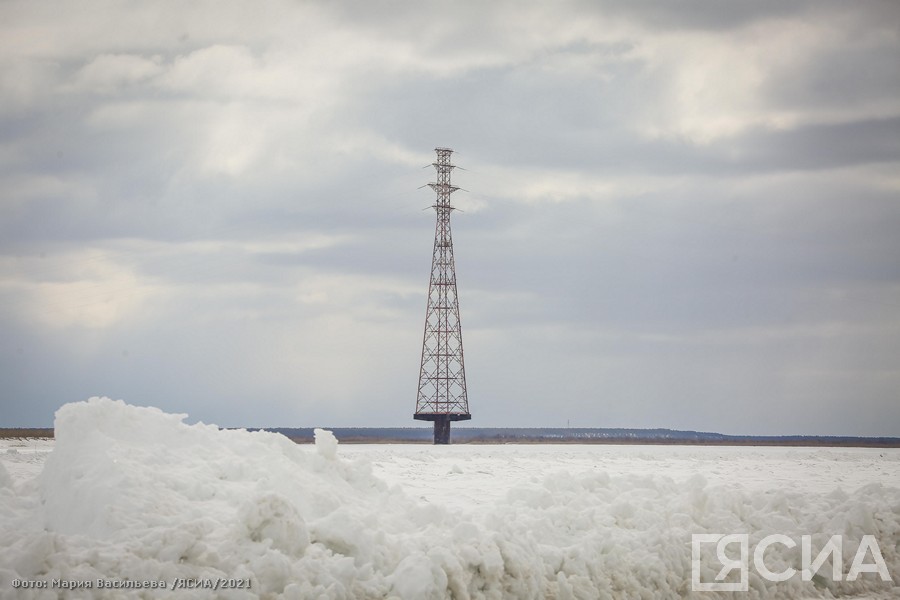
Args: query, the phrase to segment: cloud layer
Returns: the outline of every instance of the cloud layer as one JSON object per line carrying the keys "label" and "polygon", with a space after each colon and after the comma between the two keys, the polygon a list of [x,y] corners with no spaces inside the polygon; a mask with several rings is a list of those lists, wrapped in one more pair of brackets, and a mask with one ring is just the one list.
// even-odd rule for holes
{"label": "cloud layer", "polygon": [[473,425],[670,427],[735,433],[900,435],[900,177],[900,9],[887,2],[757,2],[737,5],[698,1],[674,6],[663,2],[453,3],[342,2],[86,4],[5,2],[0,10],[0,380],[3,425],[49,425],[59,404],[95,395],[119,397],[229,426],[411,425],[433,228],[429,182],[434,146],[452,146],[458,169],[454,230]]}

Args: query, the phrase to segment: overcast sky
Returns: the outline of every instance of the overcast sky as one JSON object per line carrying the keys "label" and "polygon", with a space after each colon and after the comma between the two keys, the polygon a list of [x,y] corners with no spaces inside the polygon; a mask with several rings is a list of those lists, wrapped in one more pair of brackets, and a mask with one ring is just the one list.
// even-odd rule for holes
{"label": "overcast sky", "polygon": [[100,394],[226,426],[431,426],[413,420],[435,217],[431,209],[434,147],[451,146],[457,166],[453,228],[472,426],[656,427],[753,434],[900,435],[900,3],[890,1],[730,2],[571,1],[567,2],[7,2],[0,10],[0,426],[50,426],[57,407]]}

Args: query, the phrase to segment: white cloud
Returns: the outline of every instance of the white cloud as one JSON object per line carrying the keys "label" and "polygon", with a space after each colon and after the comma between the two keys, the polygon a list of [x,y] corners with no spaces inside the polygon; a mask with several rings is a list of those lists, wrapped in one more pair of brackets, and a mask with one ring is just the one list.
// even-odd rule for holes
{"label": "white cloud", "polygon": [[79,330],[107,329],[125,321],[142,321],[150,304],[160,298],[160,287],[141,279],[135,271],[116,261],[103,251],[88,249],[54,257],[48,270],[46,263],[51,261],[44,257],[32,257],[6,258],[3,263],[2,289],[11,300],[6,307],[24,323],[33,323],[59,330]]}
{"label": "white cloud", "polygon": [[153,78],[159,75],[163,69],[161,57],[157,55],[149,58],[137,55],[127,54],[101,54],[74,74],[74,89],[91,93],[110,93],[121,92],[123,87],[136,84]]}
{"label": "white cloud", "polygon": [[776,18],[753,22],[742,28],[707,32],[679,31],[644,36],[635,52],[644,59],[654,86],[646,90],[653,95],[646,103],[646,111],[637,129],[646,136],[682,138],[702,144],[734,136],[753,128],[783,130],[805,125],[848,122],[861,116],[872,118],[900,115],[900,98],[875,97],[865,102],[854,102],[838,106],[827,102],[794,106],[781,102],[773,94],[779,87],[794,88],[797,84],[795,78],[816,63],[819,58],[834,52],[852,52],[861,47],[868,48],[872,57],[884,52],[897,52],[897,38],[887,39],[884,31],[878,32],[872,37],[855,37],[844,31],[848,26],[846,19],[834,19],[835,15],[825,12],[815,18]]}

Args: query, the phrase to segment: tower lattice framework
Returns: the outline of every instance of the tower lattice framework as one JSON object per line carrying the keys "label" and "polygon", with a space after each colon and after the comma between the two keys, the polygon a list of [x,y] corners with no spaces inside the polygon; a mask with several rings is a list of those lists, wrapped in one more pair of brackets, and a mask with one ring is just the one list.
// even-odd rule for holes
{"label": "tower lattice framework", "polygon": [[428,184],[436,193],[436,227],[426,313],[416,409],[414,419],[434,422],[434,444],[449,444],[451,421],[470,420],[466,384],[462,335],[450,218],[454,208],[450,203],[450,195],[459,189],[451,184],[451,172],[455,166],[451,162],[452,149],[436,147],[437,159],[433,164],[437,174],[437,181]]}

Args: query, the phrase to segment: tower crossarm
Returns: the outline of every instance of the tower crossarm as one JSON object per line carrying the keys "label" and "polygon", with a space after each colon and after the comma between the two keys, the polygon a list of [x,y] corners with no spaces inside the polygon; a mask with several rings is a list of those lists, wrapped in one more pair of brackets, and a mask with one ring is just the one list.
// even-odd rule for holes
{"label": "tower crossarm", "polygon": [[427,184],[439,194],[444,193],[448,195],[460,189],[459,187],[450,185],[445,183],[431,182]]}

